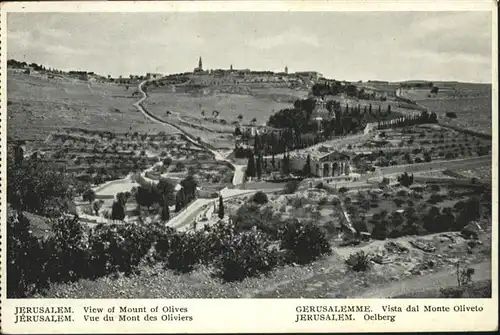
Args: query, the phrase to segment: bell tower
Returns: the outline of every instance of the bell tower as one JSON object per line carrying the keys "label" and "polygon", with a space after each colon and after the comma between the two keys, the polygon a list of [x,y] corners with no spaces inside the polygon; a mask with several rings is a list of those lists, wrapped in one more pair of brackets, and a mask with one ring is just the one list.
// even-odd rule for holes
{"label": "bell tower", "polygon": [[203,67],[201,55],[199,58],[198,67],[199,70],[203,70]]}

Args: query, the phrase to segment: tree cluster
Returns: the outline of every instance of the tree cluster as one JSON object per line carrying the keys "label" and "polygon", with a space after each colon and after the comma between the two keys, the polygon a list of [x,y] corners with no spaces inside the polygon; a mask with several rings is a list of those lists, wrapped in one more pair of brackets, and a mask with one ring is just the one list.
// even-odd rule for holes
{"label": "tree cluster", "polygon": [[74,183],[67,175],[63,169],[56,169],[53,164],[41,161],[37,159],[29,159],[25,160],[22,156],[22,149],[16,149],[14,154],[10,153],[8,156],[7,169],[7,197],[9,202],[14,209],[30,211],[41,215],[52,216],[57,216],[62,213],[66,213],[74,208],[73,199],[75,195],[75,187]]}
{"label": "tree cluster", "polygon": [[385,121],[379,121],[377,127],[379,130],[400,127],[405,127],[415,125],[431,123],[437,123],[437,115],[433,112],[429,114],[428,112],[424,111],[418,115],[408,116],[404,116],[397,118],[393,120]]}
{"label": "tree cluster", "polygon": [[413,174],[411,175],[407,175],[409,174],[405,172],[405,173],[397,177],[398,182],[403,186],[408,187],[412,184],[413,184],[414,179]]}

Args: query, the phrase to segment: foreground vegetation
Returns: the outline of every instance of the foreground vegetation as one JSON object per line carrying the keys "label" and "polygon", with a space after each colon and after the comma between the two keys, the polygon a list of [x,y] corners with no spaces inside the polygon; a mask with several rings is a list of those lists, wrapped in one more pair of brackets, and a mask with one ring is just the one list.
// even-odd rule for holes
{"label": "foreground vegetation", "polygon": [[[8,219],[8,270],[8,297],[21,297],[30,296],[48,289],[51,283],[69,282],[87,278],[92,280],[106,275],[120,273],[131,275],[142,262],[162,264],[166,268],[182,273],[190,272],[199,264],[210,266],[213,270],[213,274],[227,281],[236,281],[270,271],[278,265],[296,261],[302,263],[310,262],[322,254],[330,253],[329,243],[319,229],[311,224],[302,224],[297,221],[287,222],[281,229],[266,233],[261,230],[228,225],[221,222],[216,225],[197,232],[177,232],[161,224],[147,224],[143,223],[123,225],[117,224],[99,225],[93,228],[85,229],[76,217],[64,216],[50,221],[52,234],[40,240],[31,234],[29,220],[20,212],[11,212]],[[278,246],[287,252],[283,254],[278,253]],[[279,244],[271,246],[273,240]]]}

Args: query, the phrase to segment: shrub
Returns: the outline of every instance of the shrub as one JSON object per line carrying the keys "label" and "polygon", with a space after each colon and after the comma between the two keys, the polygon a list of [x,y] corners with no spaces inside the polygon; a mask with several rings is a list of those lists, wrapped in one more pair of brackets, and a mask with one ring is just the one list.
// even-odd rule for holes
{"label": "shrub", "polygon": [[431,185],[430,190],[431,188],[431,191],[435,192],[439,192],[440,190],[440,186],[436,184],[432,184],[434,185]]}
{"label": "shrub", "polygon": [[41,289],[47,286],[47,281],[43,278],[42,273],[44,262],[41,251],[41,245],[35,236],[33,236],[30,230],[30,221],[20,212],[18,213],[9,213],[7,221],[7,263],[6,267],[7,275],[7,298],[20,298],[29,296]]}
{"label": "shrub", "polygon": [[301,264],[308,263],[323,254],[331,254],[331,249],[330,244],[326,238],[325,233],[317,226],[310,222],[306,223],[302,223],[297,220],[291,220],[286,223],[281,233],[281,248],[286,249],[291,251],[293,255],[293,260]]}
{"label": "shrub", "polygon": [[268,198],[266,194],[264,192],[260,191],[259,191],[252,196],[251,201],[258,204],[264,204],[268,202]]}
{"label": "shrub", "polygon": [[50,221],[52,234],[44,241],[43,251],[46,253],[47,264],[45,269],[47,278],[51,281],[55,282],[75,280],[88,275],[87,271],[91,269],[88,265],[89,256],[86,237],[82,226],[77,216],[70,217],[66,216],[61,217]]}
{"label": "shrub", "polygon": [[387,238],[389,234],[389,230],[387,226],[387,222],[382,219],[381,221],[376,221],[374,225],[374,227],[371,234],[374,239],[376,239],[383,240]]}
{"label": "shrub", "polygon": [[88,188],[83,192],[82,197],[84,201],[89,201],[87,202],[92,203],[95,199],[96,195],[94,191],[92,189]]}
{"label": "shrub", "polygon": [[[273,212],[269,207],[261,211],[259,207],[251,203],[242,205],[238,210],[236,214],[232,219],[235,231],[238,232],[247,231],[253,229],[254,227],[267,234],[271,239],[278,239],[278,229],[280,225],[280,222],[273,218]],[[280,211],[285,212],[285,205],[281,205]]]}
{"label": "shrub", "polygon": [[368,232],[368,227],[364,217],[360,217],[353,220],[353,226],[358,233],[364,232]]}
{"label": "shrub", "polygon": [[365,271],[369,269],[369,254],[365,254],[364,250],[350,255],[348,259],[346,261],[347,265],[353,270],[357,272],[361,271]]}
{"label": "shrub", "polygon": [[458,284],[459,287],[462,287],[471,283],[472,281],[472,274],[473,276],[475,272],[475,268],[463,267],[461,269],[461,263],[460,261],[456,263],[456,272]]}
{"label": "shrub", "polygon": [[202,252],[206,245],[203,245],[199,232],[193,233],[178,232],[171,228],[167,227],[167,229],[159,233],[155,247],[155,254],[156,258],[164,262],[164,266],[182,273],[190,272],[196,264],[201,261],[203,256]]}
{"label": "shrub", "polygon": [[446,117],[451,118],[456,118],[457,116],[455,112],[447,112],[446,115]]}
{"label": "shrub", "polygon": [[369,200],[365,199],[363,199],[362,201],[361,199],[360,207],[364,209],[364,210],[368,210],[371,206],[371,204]]}
{"label": "shrub", "polygon": [[432,204],[436,204],[442,201],[444,197],[442,195],[438,194],[432,194],[429,198],[428,202]]}
{"label": "shrub", "polygon": [[118,224],[102,225],[97,226],[91,233],[89,237],[89,245],[92,251],[91,260],[92,276],[97,277],[116,272],[123,272],[128,275],[133,272],[134,269],[140,262],[150,249],[154,241],[154,230],[139,224]]}
{"label": "shrub", "polygon": [[397,198],[393,200],[397,207],[401,207],[401,205],[405,202],[404,200],[400,198]]}
{"label": "shrub", "polygon": [[413,174],[412,175],[408,175],[405,171],[405,173],[397,177],[398,182],[403,186],[408,187],[413,183],[414,179]]}
{"label": "shrub", "polygon": [[327,197],[323,197],[319,200],[318,205],[321,206],[325,205],[329,202],[328,201]]}
{"label": "shrub", "polygon": [[70,181],[68,176],[51,165],[39,160],[26,160],[16,166],[9,154],[7,166],[7,197],[12,208],[21,210],[25,210],[46,216],[57,217],[62,213],[66,212],[70,206],[74,196]]}
{"label": "shrub", "polygon": [[296,180],[290,180],[292,181],[288,181],[285,185],[283,191],[284,194],[292,194],[296,192],[300,184],[300,182]]}
{"label": "shrub", "polygon": [[277,264],[278,260],[277,250],[269,247],[269,242],[263,233],[255,231],[244,232],[239,234],[232,235],[225,245],[220,255],[215,263],[216,270],[216,274],[225,281],[240,281],[247,277],[254,276],[271,270]]}
{"label": "shrub", "polygon": [[218,257],[223,248],[228,242],[232,235],[236,233],[235,228],[230,224],[219,220],[215,225],[209,226],[205,226],[203,230],[197,231],[193,236],[193,240],[198,243],[196,246],[199,259],[201,263],[208,264]]}
{"label": "shrub", "polygon": [[398,194],[396,195],[400,197],[404,197],[408,196],[408,192],[406,190],[402,189],[400,190],[395,194]]}
{"label": "shrub", "polygon": [[325,184],[324,186],[323,182],[320,182],[316,184],[315,187],[315,188],[320,189],[325,189]]}
{"label": "shrub", "polygon": [[440,290],[440,294],[442,298],[462,298],[464,294],[465,290],[465,288],[463,287],[451,287],[447,288],[441,288]]}
{"label": "shrub", "polygon": [[165,267],[175,270],[182,273],[190,272],[193,268],[199,261],[199,254],[196,252],[197,248],[196,239],[191,237],[193,236],[188,233],[175,233],[170,236],[169,243],[169,253],[167,254]]}

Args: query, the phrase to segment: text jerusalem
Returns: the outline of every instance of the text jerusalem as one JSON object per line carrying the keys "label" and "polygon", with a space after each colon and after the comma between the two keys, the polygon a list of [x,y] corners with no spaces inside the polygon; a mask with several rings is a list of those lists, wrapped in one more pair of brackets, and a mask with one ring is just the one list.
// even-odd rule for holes
{"label": "text jerusalem", "polygon": [[56,323],[65,322],[73,322],[74,320],[71,314],[73,313],[72,308],[70,307],[64,307],[60,306],[56,307],[49,307],[35,306],[33,307],[16,307],[14,317],[15,315],[15,323],[47,322],[52,322]]}
{"label": "text jerusalem", "polygon": [[337,305],[331,306],[325,305],[309,306],[301,305],[296,307],[296,311],[297,313],[295,322],[314,321],[355,321],[353,313],[371,313],[372,311],[371,307],[366,305]]}

